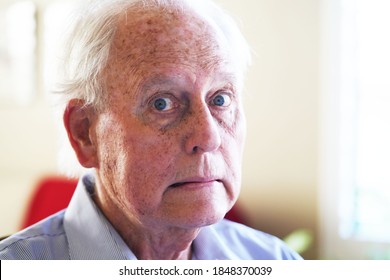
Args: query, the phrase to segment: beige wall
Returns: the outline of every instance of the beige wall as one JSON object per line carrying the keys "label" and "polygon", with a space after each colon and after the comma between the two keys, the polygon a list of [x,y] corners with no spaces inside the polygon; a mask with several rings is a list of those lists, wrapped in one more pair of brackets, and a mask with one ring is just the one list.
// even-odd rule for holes
{"label": "beige wall", "polygon": [[[319,84],[318,78],[319,60],[319,0],[217,0],[220,4],[241,22],[242,28],[254,51],[253,64],[249,71],[246,87],[246,108],[248,123],[248,135],[244,166],[243,188],[240,203],[248,215],[252,226],[282,237],[298,228],[309,228],[315,233],[317,226],[317,188]],[[0,194],[2,201],[0,205],[0,235],[15,231],[27,197],[31,190],[32,183],[43,173],[56,171],[56,157],[57,141],[53,122],[46,103],[42,98],[35,101],[32,108],[0,109]],[[314,258],[317,250],[313,249],[304,256]]]}

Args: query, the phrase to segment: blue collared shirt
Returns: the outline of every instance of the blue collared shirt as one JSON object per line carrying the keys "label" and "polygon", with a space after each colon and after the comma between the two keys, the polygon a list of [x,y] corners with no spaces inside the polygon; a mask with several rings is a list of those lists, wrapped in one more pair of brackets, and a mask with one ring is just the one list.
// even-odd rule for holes
{"label": "blue collared shirt", "polygon": [[[114,260],[136,260],[136,257],[93,201],[91,197],[94,186],[91,175],[86,175],[80,181],[73,196],[68,208],[0,242],[0,259],[44,259],[48,260],[59,259],[88,260]],[[269,259],[302,259],[299,255],[293,251],[281,240],[273,236],[227,220],[224,220],[216,224],[202,228],[193,244],[193,259],[206,260],[244,259],[248,260]]]}

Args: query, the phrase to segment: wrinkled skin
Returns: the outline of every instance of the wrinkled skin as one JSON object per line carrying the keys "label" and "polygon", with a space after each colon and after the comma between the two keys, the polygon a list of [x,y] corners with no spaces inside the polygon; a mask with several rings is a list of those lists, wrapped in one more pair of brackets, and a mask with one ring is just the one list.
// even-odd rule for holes
{"label": "wrinkled skin", "polygon": [[[134,15],[130,12],[122,18],[111,49],[107,67],[104,72],[105,88],[108,95],[105,106],[98,113],[85,109],[83,125],[79,125],[89,140],[78,146],[72,142],[81,163],[96,170],[96,202],[127,244],[139,259],[191,259],[191,244],[203,226],[218,222],[233,205],[239,195],[241,176],[241,165],[245,134],[245,123],[240,92],[238,92],[234,61],[226,43],[220,39],[219,33],[193,14],[165,13],[150,11]],[[78,103],[74,102],[74,108],[68,106],[68,111],[82,111]]]}

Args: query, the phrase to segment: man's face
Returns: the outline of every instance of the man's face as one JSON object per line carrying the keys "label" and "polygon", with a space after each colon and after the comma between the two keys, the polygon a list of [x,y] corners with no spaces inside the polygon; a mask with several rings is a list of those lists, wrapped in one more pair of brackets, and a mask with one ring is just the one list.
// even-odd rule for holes
{"label": "man's face", "polygon": [[160,15],[151,13],[136,16],[139,20],[129,22],[130,15],[121,22],[112,47],[107,68],[105,69],[107,104],[97,118],[94,128],[94,138],[98,156],[97,181],[99,192],[129,219],[146,226],[177,226],[187,228],[202,226],[217,222],[231,207],[238,197],[241,178],[241,164],[245,132],[245,122],[240,95],[237,88],[235,68],[226,45],[216,38],[216,33],[196,17],[171,14]]}

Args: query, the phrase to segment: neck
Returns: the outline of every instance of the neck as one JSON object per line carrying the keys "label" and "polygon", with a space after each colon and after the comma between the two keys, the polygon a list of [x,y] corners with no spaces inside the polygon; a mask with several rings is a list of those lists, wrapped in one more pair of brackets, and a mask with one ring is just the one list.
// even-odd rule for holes
{"label": "neck", "polygon": [[183,228],[175,226],[169,226],[158,223],[149,223],[141,222],[132,216],[125,213],[114,203],[110,199],[106,199],[99,195],[93,197],[97,205],[119,234],[134,254],[140,260],[187,260],[192,258],[192,244],[199,232],[201,228]]}
{"label": "neck", "polygon": [[145,230],[138,231],[138,229],[133,229],[127,228],[127,232],[125,233],[118,228],[118,231],[129,247],[138,259],[145,260],[188,260],[192,258],[192,244],[199,231],[200,230],[192,231],[172,230],[166,230],[158,232],[155,231]]}

